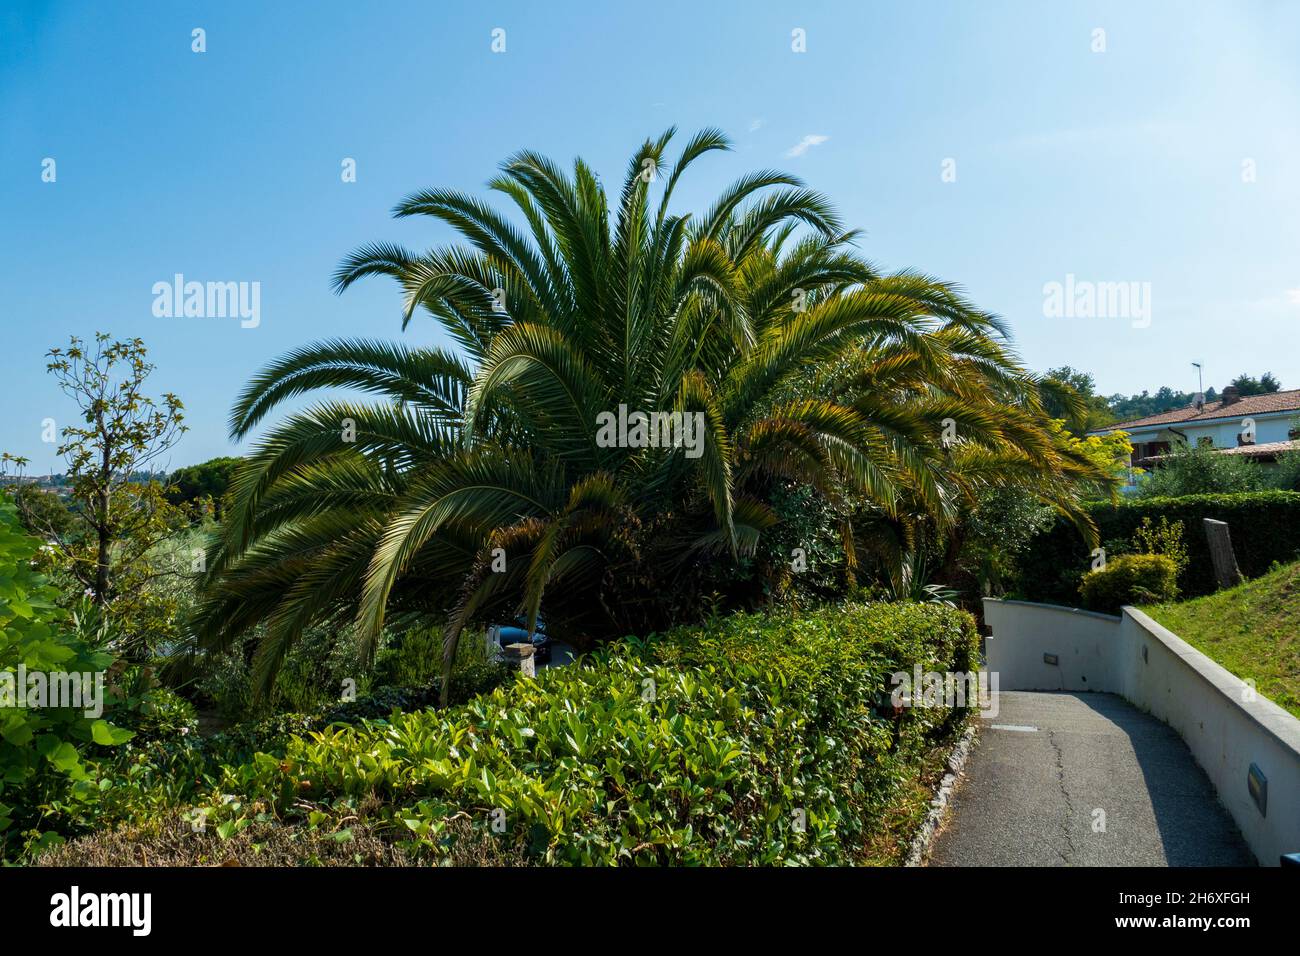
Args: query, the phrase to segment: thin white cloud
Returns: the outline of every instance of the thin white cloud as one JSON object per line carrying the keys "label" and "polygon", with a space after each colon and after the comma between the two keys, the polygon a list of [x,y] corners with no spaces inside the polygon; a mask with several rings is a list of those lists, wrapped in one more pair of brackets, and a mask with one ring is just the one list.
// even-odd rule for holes
{"label": "thin white cloud", "polygon": [[826,135],[816,134],[809,134],[804,136],[799,143],[787,151],[785,155],[792,158],[804,155],[812,147],[817,146],[827,141],[830,137]]}
{"label": "thin white cloud", "polygon": [[1286,295],[1288,303],[1294,305],[1300,305],[1300,288],[1286,290]]}
{"label": "thin white cloud", "polygon": [[756,118],[751,120],[749,127],[749,132],[755,132],[762,128],[765,123],[764,118]]}

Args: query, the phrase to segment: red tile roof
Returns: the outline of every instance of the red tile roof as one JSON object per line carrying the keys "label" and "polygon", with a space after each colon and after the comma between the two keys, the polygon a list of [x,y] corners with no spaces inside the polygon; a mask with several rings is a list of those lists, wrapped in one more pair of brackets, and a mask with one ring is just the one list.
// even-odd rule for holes
{"label": "red tile roof", "polygon": [[[1280,454],[1300,450],[1300,440],[1289,440],[1249,445],[1213,449],[1216,454],[1231,455],[1269,460],[1274,459]],[[1135,462],[1138,466],[1147,466],[1160,464],[1172,457],[1171,453],[1142,458]]]}
{"label": "red tile roof", "polygon": [[1280,453],[1296,450],[1300,450],[1300,441],[1290,440],[1248,445],[1242,445],[1217,450],[1222,454],[1237,455],[1248,457],[1272,457]]}
{"label": "red tile roof", "polygon": [[1207,403],[1198,411],[1194,405],[1172,410],[1138,419],[1112,424],[1096,431],[1107,432],[1119,429],[1128,430],[1149,426],[1241,418],[1253,415],[1275,412],[1300,411],[1300,389],[1243,397],[1229,405],[1225,406],[1222,401]]}

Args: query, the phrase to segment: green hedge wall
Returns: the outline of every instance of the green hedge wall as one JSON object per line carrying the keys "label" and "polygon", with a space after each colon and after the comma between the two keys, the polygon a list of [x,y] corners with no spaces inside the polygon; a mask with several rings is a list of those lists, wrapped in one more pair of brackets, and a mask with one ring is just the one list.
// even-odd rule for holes
{"label": "green hedge wall", "polygon": [[[1202,519],[1209,518],[1227,521],[1240,570],[1249,578],[1266,573],[1274,561],[1286,562],[1300,557],[1300,492],[1269,491],[1250,493],[1125,500],[1116,506],[1104,502],[1087,506],[1110,557],[1125,547],[1145,516],[1157,524],[1162,517],[1182,523],[1190,562],[1179,583],[1184,598],[1212,593],[1217,588]],[[1020,559],[1016,596],[1028,600],[1077,606],[1081,576],[1091,568],[1091,554],[1078,532],[1063,518],[1033,540]]]}
{"label": "green hedge wall", "polygon": [[255,824],[270,806],[279,822],[329,830],[370,807],[363,821],[418,856],[450,852],[450,822],[465,819],[511,858],[549,864],[840,864],[860,861],[873,835],[892,825],[895,795],[959,714],[944,705],[914,708],[900,715],[887,706],[893,671],[969,671],[976,666],[978,639],[970,614],[935,604],[871,604],[789,615],[739,615],[641,640],[626,639],[571,666],[550,670],[448,710],[424,710],[292,738],[282,752],[230,768],[219,789],[239,799],[212,799],[210,823],[226,834]]}

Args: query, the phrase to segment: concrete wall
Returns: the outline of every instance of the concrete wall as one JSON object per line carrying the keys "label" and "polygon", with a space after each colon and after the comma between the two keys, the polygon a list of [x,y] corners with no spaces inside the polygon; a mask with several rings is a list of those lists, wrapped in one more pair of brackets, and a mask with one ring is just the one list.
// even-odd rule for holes
{"label": "concrete wall", "polygon": [[[993,634],[986,641],[987,668],[998,672],[999,690],[1103,691],[1117,693],[1178,731],[1209,778],[1262,865],[1277,865],[1280,854],[1300,851],[1300,721],[1267,699],[1255,695],[1247,685],[1137,609],[1128,607],[1121,618],[1057,606],[985,599],[985,619]],[[1253,763],[1267,780],[1267,807],[1262,813],[1249,793],[1248,774]],[[1056,656],[1058,665],[1044,663],[1044,653]]]}
{"label": "concrete wall", "polygon": [[[985,621],[994,635],[985,642],[986,663],[989,670],[998,674],[999,690],[1119,691],[1114,651],[1115,635],[1120,621],[1118,617],[1053,605],[984,599]],[[1056,655],[1057,666],[1045,662],[1044,654]]]}

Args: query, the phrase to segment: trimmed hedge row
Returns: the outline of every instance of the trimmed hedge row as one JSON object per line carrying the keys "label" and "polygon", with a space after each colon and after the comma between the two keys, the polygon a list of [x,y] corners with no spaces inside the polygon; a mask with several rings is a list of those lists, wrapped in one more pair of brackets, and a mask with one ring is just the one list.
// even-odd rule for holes
{"label": "trimmed hedge row", "polygon": [[[1189,563],[1178,584],[1184,597],[1193,597],[1215,592],[1216,582],[1202,519],[1211,518],[1228,522],[1239,567],[1248,578],[1266,573],[1274,562],[1287,562],[1300,556],[1300,492],[1270,491],[1223,495],[1206,495],[1126,500],[1117,505],[1098,503],[1087,506],[1109,555],[1123,552],[1145,516],[1157,524],[1161,518],[1184,523]],[[1019,560],[1018,584],[1014,593],[1027,600],[1070,605],[1078,605],[1080,579],[1091,567],[1091,553],[1075,528],[1062,518],[1055,525],[1033,539]]]}
{"label": "trimmed hedge row", "polygon": [[629,639],[565,668],[552,669],[446,711],[426,710],[292,738],[280,754],[260,754],[226,774],[211,802],[207,820],[228,835],[269,820],[328,829],[338,820],[357,820],[421,858],[455,855],[452,821],[469,819],[476,837],[490,833],[508,856],[554,864],[841,864],[861,859],[867,842],[884,826],[892,795],[916,774],[924,756],[961,713],[941,705],[896,712],[889,705],[890,675],[897,671],[971,671],[976,665],[978,638],[970,614],[938,605],[873,603],[792,616],[739,615],[641,640]]}

